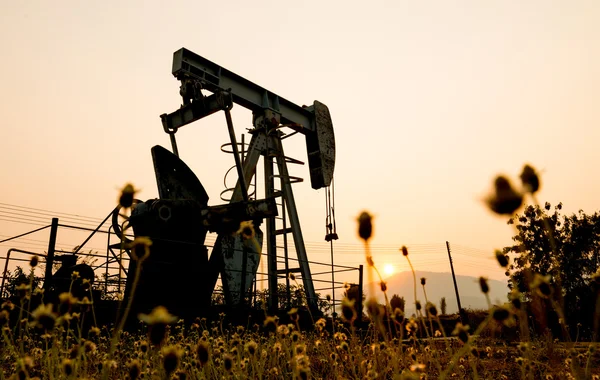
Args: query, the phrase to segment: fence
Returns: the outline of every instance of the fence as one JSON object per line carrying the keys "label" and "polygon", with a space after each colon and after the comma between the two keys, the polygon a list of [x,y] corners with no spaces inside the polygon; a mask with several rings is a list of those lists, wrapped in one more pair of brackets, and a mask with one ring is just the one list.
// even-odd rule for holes
{"label": "fence", "polygon": [[[91,266],[97,278],[102,279],[95,282],[94,287],[101,290],[106,297],[119,299],[123,297],[129,264],[129,256],[122,243],[122,239],[114,230],[112,224],[106,229],[102,228],[113,213],[112,211],[95,229],[79,226],[59,223],[59,218],[53,218],[51,224],[1,241],[3,243],[10,241],[45,230],[50,228],[50,234],[47,253],[41,253],[15,248],[9,248],[5,256],[0,256],[5,261],[1,279],[0,298],[8,298],[7,280],[9,280],[9,262],[25,263],[30,261],[33,255],[37,255],[44,269],[44,276],[35,276],[36,280],[43,281],[45,289],[49,286],[47,279],[51,278],[56,254],[77,255],[79,259]],[[333,297],[329,300],[318,299],[322,302],[327,302],[333,312],[341,301],[336,301],[335,292],[344,288],[345,282],[335,281],[332,274],[348,272],[357,272],[359,287],[362,291],[362,265],[357,267],[337,265],[331,263],[308,260],[311,270],[311,280],[315,285],[315,292],[330,291]],[[57,236],[59,229],[86,231],[91,233],[78,247],[71,251],[59,250],[55,248]],[[81,251],[95,234],[106,234],[106,254],[101,254]],[[253,287],[249,301],[256,303],[258,293],[264,288],[262,284],[269,279],[270,274],[259,270],[254,278]],[[280,281],[285,280],[287,306],[291,305],[292,299],[290,278],[282,274],[273,274]],[[289,256],[277,255],[277,262],[281,264],[300,261]],[[261,262],[266,262],[266,257],[267,253],[261,253]],[[212,295],[218,296],[222,293],[216,288]],[[208,250],[214,246],[207,244]],[[303,280],[299,274],[297,280]],[[131,234],[125,237],[132,238]]]}

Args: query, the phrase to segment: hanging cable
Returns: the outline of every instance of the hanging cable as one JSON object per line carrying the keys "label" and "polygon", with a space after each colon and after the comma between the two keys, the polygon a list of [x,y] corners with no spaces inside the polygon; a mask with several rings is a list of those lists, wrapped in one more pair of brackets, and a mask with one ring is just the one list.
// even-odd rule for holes
{"label": "hanging cable", "polygon": [[326,220],[326,232],[325,241],[330,242],[331,266],[331,280],[332,302],[332,316],[336,316],[335,308],[336,302],[335,292],[336,286],[335,277],[334,252],[333,241],[338,239],[336,228],[334,205],[335,200],[334,195],[334,185],[332,180],[331,184],[325,188]]}

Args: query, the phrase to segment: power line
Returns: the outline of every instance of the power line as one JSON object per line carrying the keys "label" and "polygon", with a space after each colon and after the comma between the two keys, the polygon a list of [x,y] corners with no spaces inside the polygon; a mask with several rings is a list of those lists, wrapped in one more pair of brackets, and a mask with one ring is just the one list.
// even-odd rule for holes
{"label": "power line", "polygon": [[28,210],[32,210],[37,211],[43,213],[50,213],[52,217],[53,216],[58,216],[63,215],[68,217],[88,219],[95,222],[98,221],[102,221],[102,219],[100,218],[96,218],[87,216],[83,216],[75,214],[71,214],[62,212],[58,212],[47,210],[16,205],[11,204],[3,203],[0,202],[0,206],[14,207],[17,208]]}

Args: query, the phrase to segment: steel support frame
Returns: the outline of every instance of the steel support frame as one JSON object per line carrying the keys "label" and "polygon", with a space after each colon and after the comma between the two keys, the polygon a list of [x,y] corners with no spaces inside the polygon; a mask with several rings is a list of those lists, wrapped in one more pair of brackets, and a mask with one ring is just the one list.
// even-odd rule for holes
{"label": "steel support frame", "polygon": [[[304,289],[306,293],[307,304],[312,311],[318,311],[317,299],[310,269],[298,213],[296,206],[282,143],[281,133],[275,129],[268,130],[265,126],[259,126],[253,130],[247,154],[243,164],[244,183],[250,183],[255,174],[260,156],[263,156],[264,164],[265,188],[265,198],[274,197],[276,192],[275,185],[274,165],[276,164],[281,182],[281,189],[282,203],[286,207],[298,260]],[[265,234],[265,239],[267,255],[269,296],[268,304],[271,311],[275,311],[279,304],[277,288],[278,280],[277,257],[276,222],[275,216],[265,220],[266,229]],[[243,197],[242,185],[238,179],[230,202],[240,202]],[[211,255],[210,259],[211,263],[219,260],[218,255]],[[216,277],[211,281],[216,283]]]}

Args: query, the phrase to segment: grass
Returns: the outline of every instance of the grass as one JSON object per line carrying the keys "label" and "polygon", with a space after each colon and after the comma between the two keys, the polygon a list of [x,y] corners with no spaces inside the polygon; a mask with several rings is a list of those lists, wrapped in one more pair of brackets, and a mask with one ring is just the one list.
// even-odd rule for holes
{"label": "grass", "polygon": [[[459,316],[440,316],[436,305],[426,299],[423,304],[416,297],[417,280],[414,278],[416,314],[408,319],[400,309],[392,310],[387,299],[385,283],[380,279],[380,290],[385,293],[386,305],[381,305],[369,298],[365,304],[366,316],[358,316],[356,301],[343,299],[342,319],[317,319],[291,311],[285,322],[267,314],[261,323],[236,326],[229,324],[225,313],[215,320],[197,319],[192,323],[184,323],[159,306],[150,315],[142,315],[138,332],[131,333],[123,329],[127,313],[113,326],[95,326],[94,303],[87,298],[77,300],[64,293],[55,307],[43,302],[43,294],[29,286],[19,288],[22,296],[18,305],[5,302],[0,313],[2,336],[0,343],[0,379],[222,379],[287,379],[291,378],[348,379],[465,379],[600,379],[600,361],[596,343],[578,343],[567,339],[560,341],[547,334],[532,335],[525,304],[518,295],[505,305],[490,305],[489,310],[469,311],[461,324]],[[369,213],[363,213],[359,219],[359,236],[364,240],[368,277],[380,276],[368,247],[372,228]],[[488,202],[491,208],[503,214],[513,213],[519,193],[502,187]],[[149,252],[142,247],[134,257],[141,265]],[[133,188],[126,187],[120,199],[129,200]],[[537,276],[537,287],[543,294],[546,284]],[[482,297],[487,297],[486,282],[481,278]],[[408,247],[399,250],[410,264]],[[498,258],[501,269],[507,266],[503,256]],[[551,305],[562,316],[560,304]],[[421,279],[421,285],[425,291],[426,279]],[[32,274],[37,261],[32,259]]]}

